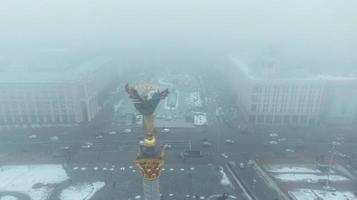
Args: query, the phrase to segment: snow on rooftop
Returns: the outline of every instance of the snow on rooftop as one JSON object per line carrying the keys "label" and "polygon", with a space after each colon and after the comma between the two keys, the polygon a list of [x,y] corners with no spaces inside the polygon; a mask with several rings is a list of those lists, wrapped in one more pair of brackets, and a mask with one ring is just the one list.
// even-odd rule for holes
{"label": "snow on rooftop", "polygon": [[266,170],[270,172],[277,173],[321,173],[321,171],[315,168],[307,166],[301,166],[283,165],[268,165],[264,167],[266,168]]}
{"label": "snow on rooftop", "polygon": [[277,179],[278,179],[283,182],[291,182],[289,181],[296,182],[319,182],[324,181],[328,179],[332,182],[348,181],[349,179],[346,177],[338,175],[330,175],[329,177],[326,175],[307,174],[291,173],[287,173],[283,174],[277,174],[273,176]]}
{"label": "snow on rooftop", "polygon": [[291,195],[294,199],[299,200],[313,200],[317,199],[322,200],[357,200],[357,198],[352,192],[346,191],[326,191],[320,190],[302,189],[298,189],[290,191],[289,190],[289,195]]}

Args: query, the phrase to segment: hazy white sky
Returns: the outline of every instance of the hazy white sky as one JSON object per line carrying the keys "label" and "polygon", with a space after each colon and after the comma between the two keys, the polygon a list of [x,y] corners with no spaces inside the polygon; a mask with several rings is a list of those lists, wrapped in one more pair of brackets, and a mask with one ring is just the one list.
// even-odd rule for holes
{"label": "hazy white sky", "polygon": [[123,54],[154,55],[173,57],[180,55],[185,57],[200,53],[222,55],[234,54],[238,52],[250,52],[273,51],[279,54],[286,54],[285,58],[296,57],[322,60],[326,58],[338,62],[346,62],[357,63],[354,53],[357,49],[357,0],[302,0],[298,1],[288,0],[252,0],[248,1],[238,0],[162,0],[158,1],[120,0],[20,0],[0,0],[1,4],[0,9],[0,53],[6,54],[12,50],[18,52],[20,48],[24,51],[47,48],[87,49],[115,48]]}

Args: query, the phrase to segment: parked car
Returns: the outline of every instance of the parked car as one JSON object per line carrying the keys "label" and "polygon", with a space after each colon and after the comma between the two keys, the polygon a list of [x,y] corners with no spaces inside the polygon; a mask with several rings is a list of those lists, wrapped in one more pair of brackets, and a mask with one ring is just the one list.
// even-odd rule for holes
{"label": "parked car", "polygon": [[225,140],[225,143],[230,144],[234,144],[236,142],[232,141],[234,140],[229,139]]}
{"label": "parked car", "polygon": [[89,142],[84,143],[81,147],[81,148],[86,149],[88,149],[92,147],[93,145],[93,143]]}
{"label": "parked car", "polygon": [[124,130],[123,133],[131,133],[133,131],[129,128],[128,128]]}
{"label": "parked car", "polygon": [[166,128],[165,128],[161,130],[161,133],[169,133],[170,131],[170,129]]}
{"label": "parked car", "polygon": [[278,142],[276,141],[270,141],[269,144],[274,145],[278,144]]}
{"label": "parked car", "polygon": [[201,144],[205,147],[211,147],[212,145],[213,144],[207,141],[206,141]]}
{"label": "parked car", "polygon": [[228,159],[228,155],[224,153],[223,153],[220,155],[224,158]]}

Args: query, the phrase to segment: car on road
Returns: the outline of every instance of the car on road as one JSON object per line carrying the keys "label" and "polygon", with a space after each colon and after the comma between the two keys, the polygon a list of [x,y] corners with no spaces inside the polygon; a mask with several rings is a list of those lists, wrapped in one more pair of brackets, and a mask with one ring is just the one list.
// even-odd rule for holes
{"label": "car on road", "polygon": [[33,134],[29,136],[30,139],[34,139],[38,137],[37,136],[36,134]]}
{"label": "car on road", "polygon": [[165,128],[161,130],[161,133],[169,133],[170,131],[170,129],[166,128]]}
{"label": "car on road", "polygon": [[107,134],[114,135],[118,133],[115,131],[111,131]]}
{"label": "car on road", "polygon": [[171,149],[172,147],[173,146],[169,144],[165,144],[162,146],[166,149]]}
{"label": "car on road", "polygon": [[291,149],[285,149],[285,152],[290,153],[295,153],[295,150]]}
{"label": "car on road", "polygon": [[103,137],[103,135],[98,135],[94,138],[98,139],[102,139]]}
{"label": "car on road", "polygon": [[125,133],[127,134],[132,132],[133,131],[129,128],[126,129],[122,132]]}
{"label": "car on road", "polygon": [[268,135],[271,137],[276,137],[280,136],[276,133],[272,133]]}
{"label": "car on road", "polygon": [[228,159],[228,155],[224,153],[223,153],[220,155],[224,158]]}
{"label": "car on road", "polygon": [[276,141],[269,141],[269,144],[274,145],[278,144],[278,142]]}
{"label": "car on road", "polygon": [[63,146],[58,149],[65,150],[69,150],[71,148],[68,146]]}
{"label": "car on road", "polygon": [[92,147],[93,145],[93,143],[89,142],[84,143],[81,147],[81,148],[86,149],[88,149]]}
{"label": "car on road", "polygon": [[279,138],[278,141],[280,142],[284,142],[288,139],[284,138]]}
{"label": "car on road", "polygon": [[212,143],[211,143],[207,141],[206,141],[201,144],[205,147],[212,147]]}
{"label": "car on road", "polygon": [[245,165],[242,161],[239,165],[240,168],[243,169],[245,168]]}
{"label": "car on road", "polygon": [[229,139],[225,140],[225,143],[230,144],[234,144],[236,142],[232,141],[234,140]]}

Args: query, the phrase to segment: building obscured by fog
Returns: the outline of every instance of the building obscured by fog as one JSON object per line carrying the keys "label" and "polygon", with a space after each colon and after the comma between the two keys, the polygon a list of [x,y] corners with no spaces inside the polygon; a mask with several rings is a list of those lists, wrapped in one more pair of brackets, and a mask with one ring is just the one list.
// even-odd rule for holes
{"label": "building obscured by fog", "polygon": [[349,72],[338,73],[327,69],[320,72],[315,73],[307,67],[283,67],[277,60],[269,59],[257,62],[256,61],[250,62],[243,59],[232,58],[231,68],[229,72],[233,74],[230,79],[238,97],[238,103],[241,113],[249,124],[274,125],[310,126],[322,124],[357,124],[357,76]]}
{"label": "building obscured by fog", "polygon": [[25,127],[71,125],[86,121],[91,121],[101,108],[98,100],[98,96],[116,75],[111,66],[110,59],[106,58],[94,58],[96,59],[84,60],[71,63],[69,60],[58,62],[50,62],[51,64],[38,60],[39,65],[26,61],[26,65],[17,64],[3,65],[0,76],[0,125],[8,127]]}

